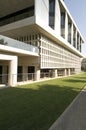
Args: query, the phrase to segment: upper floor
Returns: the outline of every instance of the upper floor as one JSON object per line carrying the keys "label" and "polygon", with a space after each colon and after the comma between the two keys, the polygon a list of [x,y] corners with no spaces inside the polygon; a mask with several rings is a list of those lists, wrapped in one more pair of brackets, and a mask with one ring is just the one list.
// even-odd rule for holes
{"label": "upper floor", "polygon": [[[57,40],[59,44],[62,44],[62,42],[70,46],[70,45],[74,48],[80,52],[82,51],[82,44],[84,41],[84,40],[77,26],[67,8],[63,0],[25,0],[19,1],[21,0],[0,0],[0,34],[5,35],[12,38],[16,39],[19,35],[23,36],[27,34],[34,33],[38,31],[38,34],[40,31],[43,35],[43,33],[49,37],[51,37],[51,35],[57,38],[59,40]],[[35,25],[37,26],[34,26]]]}

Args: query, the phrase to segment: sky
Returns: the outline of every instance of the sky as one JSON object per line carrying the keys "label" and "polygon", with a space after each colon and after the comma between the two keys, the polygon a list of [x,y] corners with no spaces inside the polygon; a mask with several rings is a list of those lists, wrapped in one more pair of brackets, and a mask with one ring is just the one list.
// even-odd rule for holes
{"label": "sky", "polygon": [[64,0],[65,3],[67,7],[75,22],[78,27],[78,29],[79,29],[81,33],[84,38],[85,41],[83,45],[82,43],[82,52],[85,56],[86,58],[86,0]]}

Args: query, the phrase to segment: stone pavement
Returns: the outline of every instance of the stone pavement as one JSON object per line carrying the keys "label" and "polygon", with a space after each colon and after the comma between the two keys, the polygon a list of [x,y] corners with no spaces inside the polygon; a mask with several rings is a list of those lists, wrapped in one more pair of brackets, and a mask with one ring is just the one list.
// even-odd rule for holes
{"label": "stone pavement", "polygon": [[75,99],[65,111],[55,122],[50,128],[49,130],[86,130],[86,86]]}

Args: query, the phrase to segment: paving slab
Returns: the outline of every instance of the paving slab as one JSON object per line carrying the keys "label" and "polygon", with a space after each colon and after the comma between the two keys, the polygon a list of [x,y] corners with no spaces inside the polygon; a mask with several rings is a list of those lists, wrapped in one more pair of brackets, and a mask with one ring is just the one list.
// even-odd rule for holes
{"label": "paving slab", "polygon": [[65,111],[54,123],[49,129],[50,130],[86,130],[86,86],[78,95],[74,100]]}

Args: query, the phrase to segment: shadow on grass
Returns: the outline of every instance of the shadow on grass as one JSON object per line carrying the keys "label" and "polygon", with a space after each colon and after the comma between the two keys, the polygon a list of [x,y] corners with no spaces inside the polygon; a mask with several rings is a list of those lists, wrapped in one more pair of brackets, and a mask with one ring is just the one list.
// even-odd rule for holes
{"label": "shadow on grass", "polygon": [[48,130],[48,129],[52,124],[60,115],[66,108],[74,98],[77,95],[78,91],[76,91],[69,87],[65,86],[62,87],[57,85],[51,85],[46,84],[42,85],[39,85],[37,89],[25,88],[16,88],[18,87],[12,88],[7,88],[0,91],[0,130]]}
{"label": "shadow on grass", "polygon": [[86,83],[86,77],[77,77],[71,78],[70,76],[69,80],[67,77],[67,79],[63,79],[63,81],[68,82],[75,83],[79,82],[77,83]]}
{"label": "shadow on grass", "polygon": [[76,82],[80,83],[78,82],[82,83],[80,82],[85,83],[86,83],[86,81],[85,80],[75,79],[67,79],[66,81],[66,79],[63,81],[74,83],[78,83]]}
{"label": "shadow on grass", "polygon": [[81,77],[75,77],[73,78],[85,80],[86,82],[86,77],[82,76],[84,77],[80,76]]}

